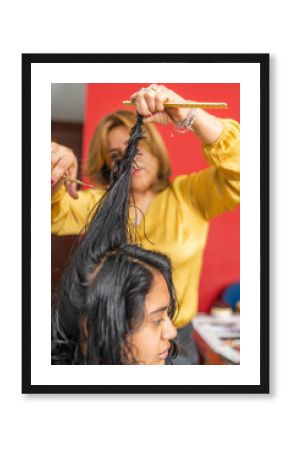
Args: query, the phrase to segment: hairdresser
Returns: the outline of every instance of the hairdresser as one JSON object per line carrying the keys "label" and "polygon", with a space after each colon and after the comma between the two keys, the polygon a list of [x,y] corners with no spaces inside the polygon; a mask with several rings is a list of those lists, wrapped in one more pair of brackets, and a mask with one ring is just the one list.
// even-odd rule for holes
{"label": "hairdresser", "polygon": [[[179,355],[175,364],[198,364],[198,356],[192,336],[192,319],[198,310],[198,290],[204,250],[206,243],[210,219],[234,208],[239,202],[239,124],[231,119],[221,119],[210,114],[201,109],[173,108],[165,108],[164,103],[179,103],[187,100],[163,86],[153,84],[134,93],[131,97],[138,113],[144,116],[144,127],[146,138],[139,144],[131,181],[132,193],[130,213],[131,220],[141,245],[148,250],[157,250],[166,254],[170,257],[173,267],[173,279],[179,303],[178,313],[174,322],[178,330]],[[90,147],[86,170],[87,174],[98,187],[77,192],[75,183],[68,180],[64,181],[63,175],[72,180],[77,177],[77,159],[71,150],[53,143],[52,150],[52,233],[61,235],[82,233],[91,211],[103,194],[111,179],[111,172],[115,161],[121,157],[126,147],[130,131],[136,120],[134,112],[122,110],[104,117],[96,128]],[[187,130],[197,136],[200,140],[203,153],[209,164],[208,168],[199,172],[176,177],[173,181],[169,181],[170,167],[166,149],[154,123],[171,124],[182,131]]]}

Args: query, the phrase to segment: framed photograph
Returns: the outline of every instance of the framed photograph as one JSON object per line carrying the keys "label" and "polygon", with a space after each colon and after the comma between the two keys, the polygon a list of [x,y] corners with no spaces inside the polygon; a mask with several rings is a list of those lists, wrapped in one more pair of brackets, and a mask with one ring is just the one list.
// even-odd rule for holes
{"label": "framed photograph", "polygon": [[[156,393],[160,394],[231,393],[269,393],[269,54],[22,54],[22,61],[22,283],[22,393]],[[180,304],[177,317],[161,318],[156,326],[170,319],[172,336],[189,325],[199,358],[197,362],[164,363],[169,350],[157,354],[162,363],[149,362],[105,363],[80,362],[76,359],[60,364],[52,364],[52,302],[56,287],[69,260],[75,240],[72,236],[82,234],[81,228],[68,226],[64,210],[57,210],[60,221],[52,225],[51,201],[54,184],[51,173],[51,141],[73,150],[78,161],[78,172],[69,180],[70,171],[65,174],[67,185],[73,180],[82,191],[81,197],[87,196],[90,189],[99,189],[102,181],[89,177],[88,162],[92,140],[97,139],[95,129],[102,119],[119,110],[135,111],[140,98],[151,105],[147,119],[158,113],[163,117],[159,120],[156,115],[152,120],[167,150],[171,166],[171,174],[168,183],[175,193],[183,192],[201,213],[194,225],[193,235],[186,238],[199,254],[198,263],[191,266],[184,256],[179,275],[175,276],[174,256],[178,262],[187,252],[185,238],[190,232],[188,218],[177,212],[170,219],[156,215],[153,228],[160,237],[179,220],[186,222],[186,228],[176,232],[176,239],[171,236],[155,250],[169,255],[173,266],[173,281]],[[239,293],[234,306],[224,304],[225,287],[239,285]],[[213,134],[209,134],[202,128],[203,120],[207,121],[207,113],[213,116]],[[232,156],[233,141],[239,139],[240,157]],[[140,219],[135,207],[135,225],[140,225]],[[226,129],[228,133],[225,144],[220,143]],[[149,205],[146,228],[151,226]],[[184,113],[181,121],[178,113],[181,107]],[[86,343],[79,348],[85,354]],[[191,292],[190,285],[194,280],[195,288]],[[152,107],[149,97],[156,99]],[[179,254],[180,240],[184,248]],[[216,334],[211,335],[210,325]],[[170,104],[170,94],[175,101]],[[161,97],[163,107],[158,102]]]}

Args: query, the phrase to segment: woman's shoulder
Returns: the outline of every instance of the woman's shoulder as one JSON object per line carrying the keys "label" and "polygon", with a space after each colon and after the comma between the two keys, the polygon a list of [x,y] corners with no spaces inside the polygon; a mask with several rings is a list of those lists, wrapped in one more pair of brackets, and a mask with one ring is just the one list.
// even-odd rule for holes
{"label": "woman's shoulder", "polygon": [[179,189],[185,183],[189,181],[192,177],[196,176],[196,173],[194,171],[193,173],[180,175],[177,176],[171,180],[170,181],[167,187],[160,191],[159,192],[158,194],[162,194],[164,195],[169,194],[173,191],[175,191]]}
{"label": "woman's shoulder", "polygon": [[192,172],[192,173],[180,175],[176,176],[171,182],[170,184],[170,188],[173,192],[182,194],[184,191],[186,189],[191,185],[193,180],[198,176],[198,172]]}
{"label": "woman's shoulder", "polygon": [[190,173],[192,174],[177,175],[174,179],[170,181],[169,185],[164,189],[158,193],[159,201],[174,201],[172,202],[181,201],[185,197],[187,197],[193,179],[196,175],[196,173]]}
{"label": "woman's shoulder", "polygon": [[95,208],[99,203],[106,192],[104,189],[96,188],[88,188],[86,189],[82,189],[78,191],[78,200],[70,199],[69,198],[71,207],[79,209],[81,211],[89,211]]}
{"label": "woman's shoulder", "polygon": [[106,190],[101,188],[89,188],[85,189],[78,191],[78,196],[79,194],[80,199],[97,201],[103,197],[103,196],[106,192]]}

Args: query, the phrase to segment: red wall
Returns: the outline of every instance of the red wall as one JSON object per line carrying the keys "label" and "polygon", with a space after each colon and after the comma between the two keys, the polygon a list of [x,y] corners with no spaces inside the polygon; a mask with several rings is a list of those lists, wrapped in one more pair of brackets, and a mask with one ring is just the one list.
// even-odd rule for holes
{"label": "red wall", "polygon": [[[239,220],[239,207],[234,210],[212,220],[210,227],[208,242],[204,257],[204,262],[200,286],[200,311],[207,311],[224,286],[230,282],[239,280],[239,244]],[[96,125],[103,116],[115,110],[123,108],[122,100],[126,100],[145,84],[87,84],[87,91],[83,143],[83,161],[85,161],[90,141]],[[184,135],[177,133],[171,125],[165,126],[158,125],[158,128],[162,135],[167,147],[172,165],[173,178],[177,175],[197,171],[208,166],[203,156],[198,139],[191,132]],[[212,113],[220,117],[229,117],[239,121],[239,109],[240,88],[239,84],[166,84],[167,87],[175,91],[186,99],[199,101],[228,102],[228,110],[213,110]]]}

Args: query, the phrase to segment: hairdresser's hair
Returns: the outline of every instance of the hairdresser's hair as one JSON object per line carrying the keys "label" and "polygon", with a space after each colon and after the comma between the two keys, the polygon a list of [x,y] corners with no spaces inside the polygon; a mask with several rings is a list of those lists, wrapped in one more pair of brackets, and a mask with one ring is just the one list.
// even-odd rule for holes
{"label": "hairdresser's hair", "polygon": [[[118,126],[124,126],[130,131],[135,122],[136,116],[132,111],[126,110],[120,110],[106,116],[105,115],[96,128],[89,148],[89,154],[86,166],[86,175],[95,183],[102,187],[106,188],[110,181],[110,161],[108,153],[108,133],[114,128]],[[154,187],[156,192],[163,190],[169,185],[169,179],[171,171],[168,155],[163,141],[159,132],[153,124],[148,123],[143,125],[146,137],[142,144],[150,151],[150,153],[157,158],[159,167],[157,180]]]}
{"label": "hairdresser's hair", "polygon": [[[75,252],[63,277],[57,293],[57,298],[52,311],[52,364],[139,364],[134,358],[134,349],[130,346],[129,337],[144,320],[145,297],[153,286],[154,276],[159,273],[164,277],[170,294],[169,315],[172,319],[176,310],[176,298],[171,276],[171,264],[166,256],[157,252],[147,251],[132,243],[132,235],[128,226],[128,205],[132,165],[137,151],[137,145],[142,136],[141,127],[143,119],[139,116],[132,130],[127,149],[123,159],[116,162],[111,180],[111,185],[104,196],[88,229]],[[171,348],[171,355],[175,354],[176,346],[172,341]]]}

